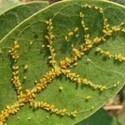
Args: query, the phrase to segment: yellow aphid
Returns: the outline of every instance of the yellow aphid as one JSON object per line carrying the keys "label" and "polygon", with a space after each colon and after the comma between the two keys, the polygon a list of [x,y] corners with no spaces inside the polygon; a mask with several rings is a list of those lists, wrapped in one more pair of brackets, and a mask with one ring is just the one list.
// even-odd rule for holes
{"label": "yellow aphid", "polygon": [[64,59],[68,62],[70,62],[72,60],[68,57],[67,57]]}
{"label": "yellow aphid", "polygon": [[80,13],[80,16],[81,18],[85,16],[84,15],[81,11]]}
{"label": "yellow aphid", "polygon": [[76,66],[78,63],[76,62],[72,65]]}
{"label": "yellow aphid", "polygon": [[84,30],[87,31],[88,29],[88,27],[85,27]]}
{"label": "yellow aphid", "polygon": [[17,49],[21,46],[17,44],[15,46],[14,44],[14,49]]}
{"label": "yellow aphid", "polygon": [[91,109],[92,111],[94,108],[94,106],[92,106]]}
{"label": "yellow aphid", "polygon": [[34,43],[32,41],[28,44],[32,45]]}
{"label": "yellow aphid", "polygon": [[63,91],[63,87],[61,85],[59,88],[60,93],[61,92]]}
{"label": "yellow aphid", "polygon": [[96,50],[96,52],[100,52],[101,50],[101,48],[97,47]]}
{"label": "yellow aphid", "polygon": [[73,35],[74,33],[73,32],[69,32],[68,35],[69,37]]}
{"label": "yellow aphid", "polygon": [[92,8],[92,6],[88,5],[88,8]]}
{"label": "yellow aphid", "polygon": [[99,9],[99,7],[95,6],[95,9]]}
{"label": "yellow aphid", "polygon": [[77,26],[74,30],[74,32],[77,32],[78,31],[78,27]]}
{"label": "yellow aphid", "polygon": [[49,38],[50,36],[50,40],[54,39],[56,37],[52,34],[50,34]]}
{"label": "yellow aphid", "polygon": [[15,63],[16,61],[17,63],[17,60],[19,57],[17,50],[20,46],[19,45],[16,40],[15,42],[14,40],[14,45],[11,49],[10,51],[9,49],[9,52],[11,56]]}
{"label": "yellow aphid", "polygon": [[92,44],[90,44],[86,46],[88,47],[86,48],[90,48],[88,49],[92,48]]}
{"label": "yellow aphid", "polygon": [[24,76],[23,79],[26,80],[27,78],[27,76]]}
{"label": "yellow aphid", "polygon": [[111,55],[109,51],[105,51],[104,54],[105,56],[110,57],[111,57]]}
{"label": "yellow aphid", "polygon": [[119,80],[117,83],[113,85],[113,87],[117,87],[120,83]]}
{"label": "yellow aphid", "polygon": [[47,24],[49,24],[49,21],[44,22]]}
{"label": "yellow aphid", "polygon": [[65,40],[68,41],[68,37],[66,36],[65,35]]}
{"label": "yellow aphid", "polygon": [[13,66],[15,65],[12,66],[13,70],[18,70],[19,68],[19,66]]}
{"label": "yellow aphid", "polygon": [[24,70],[27,70],[28,69],[28,65],[26,65],[28,64],[24,65]]}
{"label": "yellow aphid", "polygon": [[95,44],[100,42],[101,40],[101,38],[97,37],[95,37],[93,41]]}
{"label": "yellow aphid", "polygon": [[48,41],[49,40],[49,36],[47,35],[45,35],[45,37]]}
{"label": "yellow aphid", "polygon": [[42,45],[42,48],[46,47],[44,46],[46,45]]}
{"label": "yellow aphid", "polygon": [[81,23],[84,28],[85,26],[85,24],[83,20],[82,19]]}
{"label": "yellow aphid", "polygon": [[14,45],[17,45],[19,43],[16,41],[14,41]]}
{"label": "yellow aphid", "polygon": [[66,112],[66,109],[60,109],[57,114],[58,114],[62,116],[64,116]]}
{"label": "yellow aphid", "polygon": [[27,120],[31,120],[31,117],[28,117]]}
{"label": "yellow aphid", "polygon": [[88,4],[83,5],[86,7],[88,7]]}
{"label": "yellow aphid", "polygon": [[114,30],[108,30],[104,29],[103,32],[104,33],[107,35],[111,35],[113,31]]}
{"label": "yellow aphid", "polygon": [[101,7],[99,10],[100,13],[103,13],[103,9]]}
{"label": "yellow aphid", "polygon": [[103,91],[107,89],[107,87],[105,86],[103,86],[99,88],[101,89],[99,90]]}
{"label": "yellow aphid", "polygon": [[77,111],[76,110],[72,112],[71,111],[70,116],[75,117],[76,117]]}
{"label": "yellow aphid", "polygon": [[125,29],[122,29],[122,32],[125,32]]}
{"label": "yellow aphid", "polygon": [[82,79],[81,81],[81,78],[78,78],[77,80],[78,84],[81,83]]}
{"label": "yellow aphid", "polygon": [[85,99],[87,101],[93,97],[90,96],[86,96]]}

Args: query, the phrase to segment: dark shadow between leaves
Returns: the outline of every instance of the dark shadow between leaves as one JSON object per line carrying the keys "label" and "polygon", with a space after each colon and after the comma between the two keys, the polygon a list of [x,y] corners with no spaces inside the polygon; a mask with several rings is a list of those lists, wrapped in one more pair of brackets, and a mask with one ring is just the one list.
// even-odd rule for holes
{"label": "dark shadow between leaves", "polygon": [[91,116],[88,118],[74,125],[118,125],[118,123],[117,123],[115,118],[109,115],[108,112],[101,108],[102,109],[100,109]]}

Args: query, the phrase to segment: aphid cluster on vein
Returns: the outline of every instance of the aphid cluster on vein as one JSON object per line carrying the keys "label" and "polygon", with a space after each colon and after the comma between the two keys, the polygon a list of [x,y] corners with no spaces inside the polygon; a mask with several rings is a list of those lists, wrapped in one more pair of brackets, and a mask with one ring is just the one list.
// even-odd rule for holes
{"label": "aphid cluster on vein", "polygon": [[120,62],[124,62],[125,60],[125,55],[121,54],[122,53],[116,54],[111,54],[111,53],[108,49],[107,51],[105,50],[100,49],[102,48],[97,47],[96,49],[96,53],[97,52],[105,56],[105,57],[114,58],[114,59],[119,61]]}
{"label": "aphid cluster on vein", "polygon": [[18,95],[22,90],[22,86],[19,78],[19,66],[16,65],[15,62],[16,64],[18,57],[19,59],[19,55],[17,49],[19,49],[20,46],[16,40],[14,43],[14,46],[12,47],[10,51],[9,51],[11,56],[14,61],[14,64],[12,66],[12,80],[11,78],[12,83],[15,87],[17,91]]}
{"label": "aphid cluster on vein", "polygon": [[85,97],[85,101],[87,101],[91,99],[92,97],[90,95]]}
{"label": "aphid cluster on vein", "polygon": [[19,110],[19,107],[22,106],[22,103],[18,101],[14,104],[12,105],[7,105],[5,109],[1,111],[0,116],[0,125],[3,125],[3,121],[4,123],[6,121],[6,117],[7,119],[12,113],[12,115],[16,114]]}
{"label": "aphid cluster on vein", "polygon": [[54,114],[62,116],[66,115],[70,117],[76,117],[77,111],[75,110],[71,112],[68,112],[66,108],[60,109],[55,106],[55,105],[47,103],[48,102],[42,102],[44,101],[39,102],[31,101],[30,104],[30,106],[36,109],[37,108],[41,108],[47,111],[51,114]]}
{"label": "aphid cluster on vein", "polygon": [[65,59],[61,61],[60,62],[59,64],[61,68],[65,69],[72,64],[70,63],[73,63],[73,60],[71,58],[67,57],[65,57]]}
{"label": "aphid cluster on vein", "polygon": [[13,65],[12,68],[13,69],[12,76],[12,80],[11,78],[12,83],[15,87],[17,91],[17,92],[19,95],[22,90],[22,87],[19,76],[19,69],[18,71],[19,67],[20,66]]}
{"label": "aphid cluster on vein", "polygon": [[108,19],[104,19],[104,23],[103,30],[102,30],[105,36],[109,36],[112,35],[113,31],[109,24],[108,23]]}
{"label": "aphid cluster on vein", "polygon": [[104,85],[105,86],[95,84],[91,82],[91,81],[85,78],[80,78],[80,76],[79,75],[75,73],[70,71],[71,70],[62,70],[62,72],[66,77],[75,82],[79,84],[82,84],[90,87],[95,90],[98,90],[103,91],[107,89],[108,88]]}
{"label": "aphid cluster on vein", "polygon": [[49,19],[49,21],[46,21],[47,27],[48,32],[47,33],[45,36],[45,37],[47,40],[49,44],[46,46],[48,47],[50,52],[50,56],[47,58],[49,59],[49,63],[54,67],[55,67],[55,62],[56,64],[55,57],[56,55],[55,50],[52,45],[55,37],[53,34],[52,29],[53,31],[53,26],[52,19]]}
{"label": "aphid cluster on vein", "polygon": [[30,104],[31,107],[37,108],[41,108],[53,114],[61,115],[62,116],[66,115],[66,111],[67,111],[65,108],[63,109],[56,108],[55,105],[47,103],[48,102],[42,102],[44,101],[39,102],[31,101]]}
{"label": "aphid cluster on vein", "polygon": [[102,40],[102,38],[97,36],[93,39],[93,44],[99,44]]}
{"label": "aphid cluster on vein", "polygon": [[[19,109],[20,107],[24,105],[24,103],[25,103],[29,102],[32,107],[31,103],[32,104],[31,102],[33,102],[33,99],[37,96],[35,95],[47,86],[47,83],[51,82],[52,80],[53,79],[61,73],[62,72],[57,69],[52,69],[52,71],[49,71],[41,80],[40,78],[40,83],[36,83],[38,84],[31,90],[26,89],[24,94],[22,91],[18,94],[18,100],[15,104],[11,106],[6,106],[8,107],[3,110],[2,111],[0,115],[0,120],[2,125],[4,121],[5,123],[6,118],[11,114],[15,114]],[[57,113],[55,114],[58,114],[62,116],[65,114],[66,110],[64,109],[56,109],[52,111]],[[43,105],[43,109],[44,109],[51,112],[50,110],[54,109],[53,108],[53,106],[51,105],[49,105],[45,103],[40,106],[42,107]],[[34,106],[37,108],[39,106],[39,102],[36,102]],[[14,69],[18,69],[18,67],[13,67]]]}
{"label": "aphid cluster on vein", "polygon": [[76,117],[77,111],[75,110],[73,111],[72,112],[67,115],[71,117]]}
{"label": "aphid cluster on vein", "polygon": [[17,50],[18,50],[20,46],[17,41],[14,41],[14,45],[9,52],[10,53],[12,58],[14,61],[15,63],[19,57]]}
{"label": "aphid cluster on vein", "polygon": [[36,94],[40,92],[40,91],[45,89],[50,82],[52,82],[52,81],[55,77],[60,75],[61,73],[62,72],[58,69],[52,68],[52,70],[51,70],[44,75],[43,78],[40,79],[36,84],[36,85],[31,91],[32,95],[33,93]]}

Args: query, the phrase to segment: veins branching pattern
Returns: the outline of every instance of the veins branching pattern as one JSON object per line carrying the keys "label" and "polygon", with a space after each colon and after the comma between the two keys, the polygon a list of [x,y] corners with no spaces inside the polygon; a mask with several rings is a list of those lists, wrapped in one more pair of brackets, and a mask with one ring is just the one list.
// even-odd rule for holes
{"label": "veins branching pattern", "polygon": [[[38,102],[34,100],[38,93],[42,92],[43,90],[47,89],[47,86],[57,77],[62,75],[74,83],[81,84],[88,86],[92,89],[97,90],[102,92],[110,88],[112,88],[111,87],[99,85],[94,83],[86,78],[84,78],[80,77],[77,73],[73,72],[70,70],[72,65],[74,65],[80,61],[80,59],[84,57],[84,55],[94,47],[96,47],[95,52],[99,53],[109,58],[114,58],[114,59],[119,61],[120,62],[124,62],[125,60],[125,55],[124,55],[120,53],[116,54],[112,54],[109,50],[104,50],[99,47],[100,43],[108,42],[106,40],[108,36],[110,36],[115,32],[121,32],[125,33],[125,29],[122,29],[122,25],[125,25],[125,22],[121,22],[119,25],[111,27],[108,23],[108,19],[104,18],[104,22],[102,32],[103,32],[103,36],[97,36],[92,40],[90,40],[90,36],[88,33],[89,29],[86,25],[84,21],[85,16],[83,12],[79,12],[80,24],[84,31],[84,42],[77,48],[72,45],[72,55],[68,57],[68,56],[61,60],[58,65],[55,59],[56,55],[56,51],[54,47],[53,46],[54,39],[55,37],[53,33],[53,21],[54,20],[50,19],[46,21],[47,31],[45,38],[48,43],[47,42],[47,47],[49,51],[50,55],[48,57],[50,66],[52,67],[50,71],[46,72],[44,76],[36,83],[35,87],[30,90],[26,88],[25,92],[22,91],[23,87],[19,76],[19,70],[20,66],[16,64],[20,58],[19,59],[18,49],[20,49],[20,45],[18,41],[14,41],[14,43],[12,47],[9,52],[10,55],[13,61],[12,70],[12,77],[11,82],[15,88],[17,93],[17,101],[12,105],[7,105],[0,113],[0,125],[4,125],[3,124],[10,115],[13,115],[17,113],[20,109],[23,106],[27,103],[29,103],[30,107],[36,108],[40,108],[53,114],[64,116],[66,115],[70,117],[76,117],[77,115],[77,110],[69,111],[65,108],[56,107],[54,104],[50,104],[49,102],[40,101]],[[77,28],[76,26],[73,30],[65,35],[65,41],[68,42],[70,38],[72,38],[79,30],[78,26]],[[86,8],[93,8],[99,12],[99,13],[103,14],[103,9],[99,7],[87,5],[83,6]],[[113,86],[117,86],[120,82],[116,82]],[[89,96],[85,98],[87,99],[92,98]],[[27,69],[27,66],[25,66],[25,69]],[[62,90],[62,88],[59,89]]]}

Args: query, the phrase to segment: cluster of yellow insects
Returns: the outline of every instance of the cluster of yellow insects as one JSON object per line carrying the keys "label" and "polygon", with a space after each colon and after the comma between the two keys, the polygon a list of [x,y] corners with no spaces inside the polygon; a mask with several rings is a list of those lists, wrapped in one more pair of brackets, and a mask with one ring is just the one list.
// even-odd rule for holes
{"label": "cluster of yellow insects", "polygon": [[[72,43],[72,56],[66,57],[62,60],[59,62],[59,66],[57,66],[55,58],[56,54],[55,49],[53,46],[54,39],[55,37],[53,33],[53,24],[52,19],[50,19],[45,22],[47,26],[47,33],[45,37],[48,42],[47,47],[49,49],[50,55],[48,58],[49,62],[52,67],[52,69],[45,74],[36,84],[36,85],[32,90],[26,89],[24,93],[22,90],[22,85],[19,76],[19,69],[20,67],[15,63],[18,61],[19,57],[18,50],[20,47],[18,41],[14,41],[14,45],[13,46],[10,50],[9,52],[11,56],[13,61],[12,70],[12,77],[11,81],[12,83],[15,87],[17,92],[18,98],[18,100],[12,105],[7,105],[6,108],[1,111],[0,116],[0,125],[4,125],[3,124],[9,116],[15,114],[20,108],[22,106],[26,103],[29,103],[31,107],[44,109],[45,110],[52,114],[60,115],[62,116],[66,115],[72,117],[76,117],[76,116],[78,112],[75,108],[73,111],[68,111],[68,109],[64,108],[57,108],[54,104],[50,104],[46,102],[40,101],[42,102],[38,102],[34,101],[34,99],[38,93],[39,93],[47,87],[55,77],[62,75],[74,82],[88,86],[95,90],[103,91],[108,89],[108,87],[104,85],[105,86],[95,84],[89,80],[85,78],[81,78],[78,74],[75,73],[70,71],[69,67],[73,65],[77,65],[78,60],[82,58],[85,54],[87,52],[94,46],[104,42],[106,41],[106,37],[112,35],[113,32],[120,31],[125,32],[125,31],[120,28],[125,23],[123,22],[118,26],[110,27],[110,26],[107,19],[104,19],[103,30],[102,30],[104,34],[102,37],[98,36],[97,36],[92,40],[90,40],[90,35],[87,33],[89,29],[90,28],[85,25],[84,19],[84,15],[85,16],[83,12],[79,12],[80,22],[81,20],[81,26],[85,32],[84,37],[84,43],[80,45],[80,47],[78,50]],[[101,54],[109,58],[113,58],[121,62],[125,61],[125,56],[120,53],[118,54],[114,54],[114,55],[108,50],[103,50],[102,48],[96,47],[96,52]],[[73,36],[74,36],[78,37],[78,33],[79,29],[80,28],[76,27],[66,34],[64,40],[68,43]],[[86,8],[93,8],[99,11],[99,13],[103,13],[103,9],[99,7],[95,6],[91,6],[87,4],[83,6]],[[92,98],[89,94],[85,99],[87,101]],[[59,92],[63,91],[63,87],[59,87]],[[25,72],[28,68],[27,64],[24,67]],[[112,86],[116,87],[119,83],[118,81],[117,83]],[[93,106],[92,108],[89,109],[93,109]],[[42,46],[45,47],[45,45]]]}

